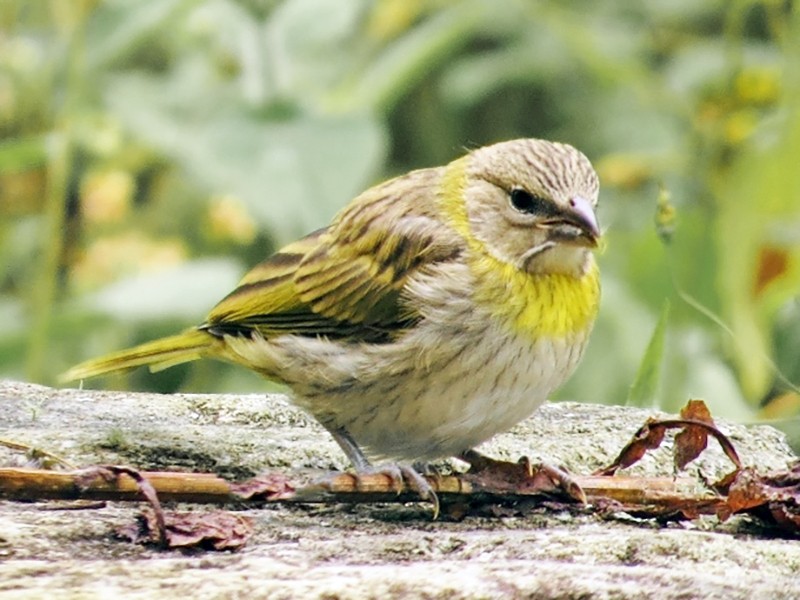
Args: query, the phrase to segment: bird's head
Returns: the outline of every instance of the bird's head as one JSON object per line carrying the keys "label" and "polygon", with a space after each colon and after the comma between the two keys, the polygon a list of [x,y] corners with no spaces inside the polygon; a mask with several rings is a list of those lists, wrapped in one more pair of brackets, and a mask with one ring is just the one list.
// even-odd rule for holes
{"label": "bird's head", "polygon": [[595,212],[599,188],[598,178],[588,159],[572,146],[535,139],[518,139],[481,148],[470,154],[466,169],[465,205],[471,233],[492,256],[521,270],[533,273],[559,273],[581,275],[588,269],[591,249],[597,247],[601,234]]}

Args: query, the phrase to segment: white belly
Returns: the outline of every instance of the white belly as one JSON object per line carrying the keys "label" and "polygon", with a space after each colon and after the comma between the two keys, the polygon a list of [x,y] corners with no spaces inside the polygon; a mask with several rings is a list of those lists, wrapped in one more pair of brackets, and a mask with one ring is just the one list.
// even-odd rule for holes
{"label": "white belly", "polygon": [[360,403],[360,409],[341,411],[338,416],[342,424],[365,449],[369,454],[406,459],[427,459],[457,455],[512,427],[533,413],[573,370],[579,355],[566,351],[564,342],[542,342],[533,346],[511,343],[484,343],[482,348],[467,356],[462,356],[440,369],[396,382],[395,388],[376,394],[364,394],[361,398],[347,403],[349,409]]}
{"label": "white belly", "polygon": [[[572,373],[582,354],[586,336],[582,334],[567,340],[541,340],[534,344],[515,336],[502,335],[496,326],[484,322],[484,326],[461,336],[461,344],[437,343],[433,349],[422,349],[416,339],[403,339],[403,349],[394,344],[345,346],[326,340],[289,336],[268,344],[291,347],[292,367],[284,372],[284,378],[294,389],[296,403],[310,412],[327,427],[345,429],[369,457],[422,460],[456,455],[510,428],[530,415]],[[420,339],[430,337],[420,331]],[[294,377],[286,376],[292,370]]]}

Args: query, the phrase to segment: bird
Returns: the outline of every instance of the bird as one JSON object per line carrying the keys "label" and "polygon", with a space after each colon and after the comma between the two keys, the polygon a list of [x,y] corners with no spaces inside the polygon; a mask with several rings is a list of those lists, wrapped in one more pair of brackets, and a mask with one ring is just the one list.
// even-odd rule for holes
{"label": "bird", "polygon": [[63,374],[63,381],[81,380],[114,371],[146,365],[155,370],[207,357],[238,364],[289,387],[292,401],[315,418],[332,435],[358,474],[378,470],[405,482],[423,498],[436,499],[430,486],[414,465],[455,456],[477,465],[488,460],[474,448],[530,416],[573,373],[583,354],[598,311],[600,295],[599,271],[594,255],[602,236],[596,213],[599,179],[588,158],[571,145],[526,137],[475,148],[444,166],[418,169],[379,184],[358,195],[324,227],[285,246],[249,271],[234,289],[211,310],[204,322],[183,332],[78,364]]}

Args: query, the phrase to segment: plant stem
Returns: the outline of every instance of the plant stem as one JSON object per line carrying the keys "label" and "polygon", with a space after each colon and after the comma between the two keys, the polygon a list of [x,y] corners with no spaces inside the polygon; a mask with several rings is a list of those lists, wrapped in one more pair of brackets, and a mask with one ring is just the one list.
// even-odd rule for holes
{"label": "plant stem", "polygon": [[57,287],[63,241],[69,175],[71,162],[71,148],[70,135],[65,129],[53,136],[47,168],[47,185],[44,216],[44,242],[31,300],[30,310],[32,323],[28,342],[26,368],[26,377],[31,381],[44,381],[46,377],[46,358],[50,326]]}
{"label": "plant stem", "polygon": [[83,90],[85,55],[84,50],[84,28],[90,7],[89,3],[83,3],[78,11],[71,10],[69,5],[53,4],[50,8],[62,24],[63,47],[67,49],[63,62],[67,74],[62,105],[55,110],[53,134],[49,142],[47,166],[47,183],[44,213],[42,250],[30,300],[31,325],[26,358],[26,376],[30,381],[49,382],[52,376],[48,370],[47,356],[54,303],[56,299],[63,248],[68,196],[74,151],[73,134],[74,119]]}

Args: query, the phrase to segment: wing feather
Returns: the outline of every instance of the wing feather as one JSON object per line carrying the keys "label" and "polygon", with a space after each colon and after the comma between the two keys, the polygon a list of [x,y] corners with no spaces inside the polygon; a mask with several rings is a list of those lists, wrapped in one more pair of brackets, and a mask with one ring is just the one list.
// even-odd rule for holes
{"label": "wing feather", "polygon": [[441,169],[429,169],[414,172],[368,190],[337,215],[330,227],[315,232],[287,246],[246,274],[238,287],[213,309],[203,327],[214,334],[246,334],[256,330],[265,337],[286,333],[315,336],[347,337],[356,340],[390,339],[393,334],[411,324],[419,315],[402,301],[401,292],[409,277],[418,270],[434,262],[453,259],[461,250],[460,239],[439,221],[435,199],[442,173]]}

